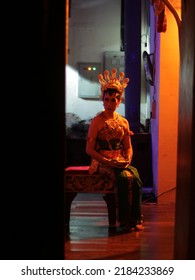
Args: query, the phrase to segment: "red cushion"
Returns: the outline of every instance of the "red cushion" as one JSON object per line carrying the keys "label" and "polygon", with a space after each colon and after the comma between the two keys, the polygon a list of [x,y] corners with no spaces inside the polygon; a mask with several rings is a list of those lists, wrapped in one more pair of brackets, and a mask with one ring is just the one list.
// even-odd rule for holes
{"label": "red cushion", "polygon": [[76,174],[74,173],[79,174],[89,174],[89,166],[72,166],[65,168],[65,174]]}

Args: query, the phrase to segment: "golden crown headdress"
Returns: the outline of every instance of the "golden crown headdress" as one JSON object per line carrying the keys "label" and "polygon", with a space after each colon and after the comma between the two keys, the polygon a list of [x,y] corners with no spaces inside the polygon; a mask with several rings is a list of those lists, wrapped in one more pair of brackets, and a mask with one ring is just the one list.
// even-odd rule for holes
{"label": "golden crown headdress", "polygon": [[118,79],[117,76],[117,70],[118,69],[114,68],[111,71],[111,75],[110,72],[107,70],[105,70],[103,74],[104,74],[104,76],[101,74],[98,75],[98,79],[100,84],[101,84],[101,89],[102,93],[109,88],[114,89],[115,89],[122,95],[124,91],[124,90],[127,86],[129,81],[129,78],[125,78],[124,76],[124,72],[122,72],[120,73]]}

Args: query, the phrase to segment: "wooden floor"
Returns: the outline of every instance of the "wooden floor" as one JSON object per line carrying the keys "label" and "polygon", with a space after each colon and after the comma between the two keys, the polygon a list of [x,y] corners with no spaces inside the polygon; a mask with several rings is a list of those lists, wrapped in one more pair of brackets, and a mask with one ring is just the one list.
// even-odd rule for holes
{"label": "wooden floor", "polygon": [[144,217],[144,230],[141,232],[121,233],[118,228],[110,230],[108,227],[108,222],[106,205],[101,195],[79,194],[72,203],[71,216],[69,231],[65,229],[65,259],[70,260],[173,260],[174,224],[175,204],[143,203],[142,210]]}

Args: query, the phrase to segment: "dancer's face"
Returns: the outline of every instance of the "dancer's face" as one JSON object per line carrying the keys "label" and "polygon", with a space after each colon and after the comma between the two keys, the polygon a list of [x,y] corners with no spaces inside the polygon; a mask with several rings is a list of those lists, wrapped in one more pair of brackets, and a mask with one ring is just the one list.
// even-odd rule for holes
{"label": "dancer's face", "polygon": [[106,111],[110,111],[114,112],[117,108],[121,102],[118,96],[118,95],[117,91],[116,93],[112,93],[111,96],[109,93],[105,93],[104,95],[103,102],[104,108]]}

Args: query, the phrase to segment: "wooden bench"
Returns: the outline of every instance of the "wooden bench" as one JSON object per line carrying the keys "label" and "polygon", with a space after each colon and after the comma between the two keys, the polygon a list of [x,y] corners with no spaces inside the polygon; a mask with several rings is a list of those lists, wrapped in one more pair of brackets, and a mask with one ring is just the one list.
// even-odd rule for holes
{"label": "wooden bench", "polygon": [[89,175],[89,166],[71,166],[64,169],[64,179],[65,201],[65,225],[69,227],[71,207],[72,202],[78,193],[102,193],[106,195],[103,198],[106,203],[108,211],[108,221],[110,226],[114,226],[116,222],[116,189],[113,183],[109,178],[102,175],[97,174]]}

